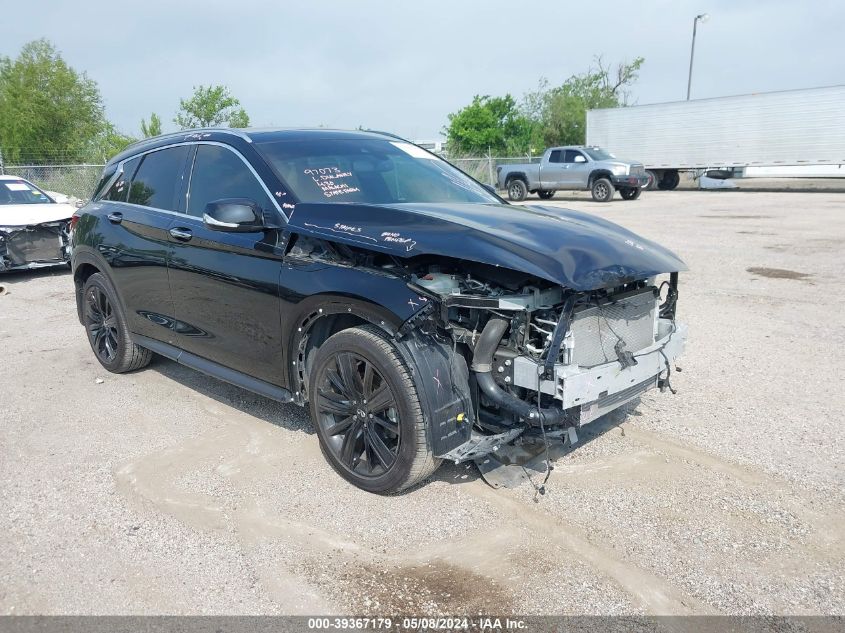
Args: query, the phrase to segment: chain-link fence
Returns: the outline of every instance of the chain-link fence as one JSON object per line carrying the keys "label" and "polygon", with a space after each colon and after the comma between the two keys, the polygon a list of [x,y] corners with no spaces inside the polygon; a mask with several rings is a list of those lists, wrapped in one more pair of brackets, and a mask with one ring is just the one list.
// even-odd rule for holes
{"label": "chain-link fence", "polygon": [[522,163],[536,163],[540,161],[541,156],[526,156],[517,157],[494,157],[494,156],[450,158],[448,160],[454,165],[477,180],[484,183],[494,185],[496,184],[496,167],[500,165]]}
{"label": "chain-link fence", "polygon": [[[19,166],[3,165],[2,173],[21,177],[48,191],[64,194],[71,198],[85,200],[89,199],[102,173],[103,165],[25,165]],[[449,158],[450,162],[480,182],[496,185],[496,169],[497,165],[520,163],[538,163],[540,156],[498,157],[493,156]]]}
{"label": "chain-link fence", "polygon": [[8,175],[17,176],[27,180],[44,190],[66,195],[70,198],[85,200],[90,198],[103,170],[104,165],[30,165],[16,166],[4,165],[1,173]]}

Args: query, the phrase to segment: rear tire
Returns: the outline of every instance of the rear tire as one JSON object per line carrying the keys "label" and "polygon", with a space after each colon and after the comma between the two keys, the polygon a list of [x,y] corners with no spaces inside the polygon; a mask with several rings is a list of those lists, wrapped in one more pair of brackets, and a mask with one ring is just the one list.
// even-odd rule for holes
{"label": "rear tire", "polygon": [[625,188],[625,189],[619,189],[621,197],[625,200],[636,200],[640,196],[641,192],[641,188]]}
{"label": "rear tire", "polygon": [[556,192],[553,190],[540,190],[536,192],[540,199],[547,200],[553,198]]}
{"label": "rear tire", "polygon": [[612,200],[614,192],[614,187],[610,180],[606,178],[597,178],[593,183],[591,187],[591,192],[593,200],[599,202],[609,202]]}
{"label": "rear tire", "polygon": [[392,343],[375,326],[362,326],[343,330],[333,335],[318,348],[309,376],[310,411],[324,455],[334,469],[349,482],[366,491],[381,494],[395,493],[414,485],[430,476],[442,462],[433,455],[429,431],[411,373]]}
{"label": "rear tire", "polygon": [[652,170],[646,170],[645,173],[648,179],[648,180],[643,189],[649,190],[656,188],[659,179],[656,173]]}
{"label": "rear tire", "polygon": [[674,190],[678,185],[680,181],[679,173],[675,170],[669,170],[664,173],[663,177],[658,184],[658,188],[662,190]]}
{"label": "rear tire", "polygon": [[83,319],[90,346],[101,365],[107,370],[113,373],[123,373],[146,367],[152,359],[152,352],[134,343],[131,338],[122,309],[111,283],[102,273],[95,273],[88,278],[83,287]]}
{"label": "rear tire", "polygon": [[526,183],[520,179],[514,179],[509,182],[507,186],[508,196],[511,201],[523,201],[527,198],[528,191]]}

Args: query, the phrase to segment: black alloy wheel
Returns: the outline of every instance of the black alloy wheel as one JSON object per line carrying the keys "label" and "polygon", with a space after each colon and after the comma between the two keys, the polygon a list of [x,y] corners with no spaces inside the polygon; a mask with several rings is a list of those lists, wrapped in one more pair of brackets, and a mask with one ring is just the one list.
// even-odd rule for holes
{"label": "black alloy wheel", "polygon": [[109,280],[101,273],[94,273],[83,283],[79,296],[84,324],[90,345],[101,365],[110,372],[122,373],[139,369],[149,364],[152,358],[152,352],[134,343],[125,320],[119,300]]}
{"label": "black alloy wheel", "polygon": [[318,392],[315,397],[318,417],[328,448],[343,466],[358,477],[377,477],[389,472],[396,462],[401,441],[401,431],[396,400],[389,385],[374,364],[362,356],[352,352],[342,352],[335,355],[332,362],[325,366],[318,380]]}
{"label": "black alloy wheel", "polygon": [[412,372],[393,340],[380,328],[368,324],[342,330],[332,335],[317,348],[308,364],[308,395],[310,410],[324,456],[335,471],[354,485],[366,491],[381,494],[397,493],[420,482],[431,475],[442,461],[433,454],[431,432]]}
{"label": "black alloy wheel", "polygon": [[92,348],[100,361],[105,365],[113,364],[116,360],[119,348],[119,336],[117,316],[109,298],[101,288],[96,286],[91,286],[86,289],[85,306],[85,322]]}

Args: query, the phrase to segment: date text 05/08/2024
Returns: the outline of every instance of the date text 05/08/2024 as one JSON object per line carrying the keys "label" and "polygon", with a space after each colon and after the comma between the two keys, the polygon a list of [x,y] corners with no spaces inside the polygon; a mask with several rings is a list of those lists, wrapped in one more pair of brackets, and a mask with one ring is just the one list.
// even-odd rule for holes
{"label": "date text 05/08/2024", "polygon": [[394,630],[409,631],[432,630],[454,631],[463,630],[496,631],[525,630],[527,626],[526,621],[519,619],[492,617],[404,617],[400,618],[382,617],[317,617],[308,619],[308,629],[317,631],[340,630]]}

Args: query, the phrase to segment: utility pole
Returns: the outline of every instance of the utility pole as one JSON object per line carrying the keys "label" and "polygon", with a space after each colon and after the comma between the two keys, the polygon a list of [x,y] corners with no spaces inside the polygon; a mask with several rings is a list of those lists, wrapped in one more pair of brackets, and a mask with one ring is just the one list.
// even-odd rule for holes
{"label": "utility pole", "polygon": [[691,84],[691,80],[692,76],[694,55],[696,34],[697,30],[697,24],[700,20],[704,24],[709,18],[709,14],[704,13],[696,16],[694,20],[689,68],[688,81],[686,100],[690,100]]}

